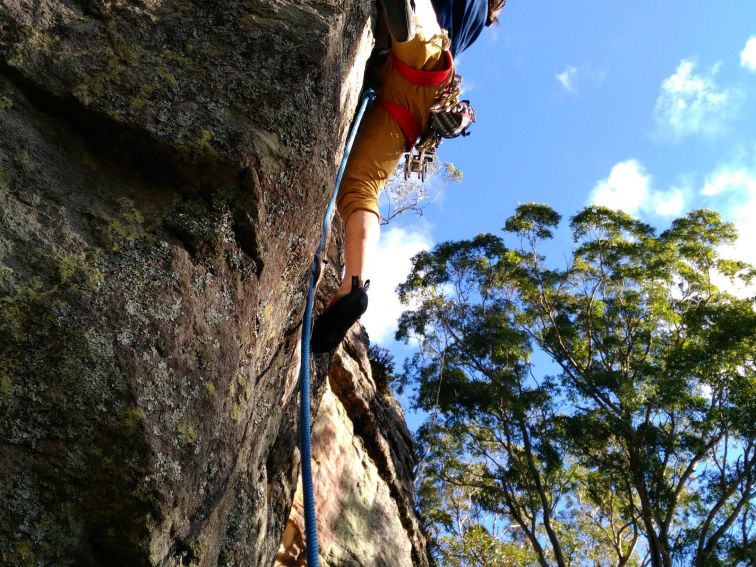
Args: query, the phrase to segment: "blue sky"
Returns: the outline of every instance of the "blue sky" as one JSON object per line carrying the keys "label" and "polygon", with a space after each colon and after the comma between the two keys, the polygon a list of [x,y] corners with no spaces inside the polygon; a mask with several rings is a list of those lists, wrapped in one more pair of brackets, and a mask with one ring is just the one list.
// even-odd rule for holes
{"label": "blue sky", "polygon": [[[707,207],[718,211],[738,226],[742,235],[735,249],[724,252],[756,263],[756,2],[749,0],[660,2],[509,0],[497,28],[485,30],[480,39],[458,59],[458,69],[478,117],[470,137],[443,143],[441,157],[452,162],[465,173],[463,182],[448,189],[439,201],[427,209],[422,217],[405,217],[385,226],[371,279],[370,307],[363,321],[373,341],[391,349],[401,359],[408,350],[392,341],[395,324],[401,309],[392,291],[408,272],[410,255],[441,241],[468,238],[480,232],[498,232],[519,203],[533,201],[549,204],[567,219],[588,203],[597,203],[624,210],[660,228],[692,208]],[[565,226],[547,252],[560,258],[569,254],[571,243]]]}

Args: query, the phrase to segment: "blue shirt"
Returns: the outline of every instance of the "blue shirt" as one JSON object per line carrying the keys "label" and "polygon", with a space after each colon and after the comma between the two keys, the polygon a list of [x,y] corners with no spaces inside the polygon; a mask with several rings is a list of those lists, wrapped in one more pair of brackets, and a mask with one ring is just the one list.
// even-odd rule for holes
{"label": "blue shirt", "polygon": [[488,12],[488,0],[431,0],[440,26],[448,31],[451,42],[451,52],[454,57],[469,47],[477,38],[486,24]]}

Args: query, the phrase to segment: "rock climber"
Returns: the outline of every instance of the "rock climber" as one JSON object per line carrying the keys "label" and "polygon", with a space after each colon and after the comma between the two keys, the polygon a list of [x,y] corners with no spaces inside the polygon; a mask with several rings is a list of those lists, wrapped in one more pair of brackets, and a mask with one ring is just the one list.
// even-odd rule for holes
{"label": "rock climber", "polygon": [[[377,244],[380,227],[378,196],[401,157],[427,129],[431,107],[452,73],[453,58],[470,46],[478,37],[483,28],[496,22],[506,0],[383,0],[382,22],[390,35],[391,53],[376,72],[381,85],[377,89],[378,103],[366,114],[347,164],[337,199],[337,207],[345,227],[345,261],[344,278],[339,289],[315,323],[311,344],[314,353],[327,352],[337,347],[349,329],[367,309],[367,289],[370,282],[364,279],[367,260]],[[381,25],[376,33],[379,43]]]}

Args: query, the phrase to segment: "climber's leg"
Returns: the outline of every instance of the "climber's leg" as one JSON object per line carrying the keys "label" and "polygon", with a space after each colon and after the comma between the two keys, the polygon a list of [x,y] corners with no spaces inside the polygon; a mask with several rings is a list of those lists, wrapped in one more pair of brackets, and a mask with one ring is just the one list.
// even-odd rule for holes
{"label": "climber's leg", "polygon": [[345,170],[337,199],[337,208],[344,223],[345,237],[345,268],[344,277],[336,298],[350,292],[352,276],[357,276],[361,285],[368,276],[365,271],[370,257],[377,244],[379,233],[380,215],[378,205],[379,194],[388,179],[395,169],[406,145],[403,133],[383,107],[376,106],[369,110],[363,122]]}
{"label": "climber's leg", "polygon": [[345,228],[345,241],[344,245],[345,265],[345,277],[334,300],[346,295],[351,290],[351,276],[357,275],[360,287],[364,284],[366,273],[366,262],[373,254],[378,242],[380,230],[379,218],[374,212],[360,209],[355,211],[349,216]]}
{"label": "climber's leg", "polygon": [[345,269],[347,274],[337,294],[333,297],[325,310],[317,319],[313,329],[311,343],[312,351],[317,354],[327,352],[335,349],[352,326],[366,310],[368,305],[367,291],[368,283],[364,278],[365,270],[365,260],[371,256],[371,251],[377,243],[379,228],[379,218],[374,212],[363,210],[356,210],[348,217],[345,228]]}
{"label": "climber's leg", "polygon": [[[345,225],[345,269],[344,278],[336,295],[330,300],[326,309],[317,319],[313,330],[312,345],[314,352],[325,352],[336,347],[354,322],[359,318],[367,307],[367,295],[362,287],[367,275],[365,269],[377,241],[379,232],[378,195],[395,168],[408,143],[400,127],[383,106],[376,105],[366,114],[347,164],[337,200],[337,207]],[[400,104],[412,112],[422,130],[427,126],[429,109],[436,95],[436,87],[422,87],[406,81],[395,70],[389,60],[382,69],[383,85],[381,95],[386,99]],[[443,40],[441,35],[429,34],[418,24],[417,34],[411,41],[394,44],[395,55],[406,64],[420,70],[436,70],[442,64]],[[432,21],[426,26],[435,31],[438,25],[431,8]]]}
{"label": "climber's leg", "polygon": [[[364,280],[367,260],[378,239],[380,214],[378,208],[379,193],[395,169],[407,146],[405,136],[398,124],[382,106],[376,105],[366,114],[348,161],[337,199],[337,206],[345,226],[345,274],[336,298],[350,292],[352,276],[358,276],[360,283]],[[383,96],[399,103],[412,111],[423,130],[427,125],[429,108],[435,98],[436,88],[423,88],[408,83],[396,74],[390,61],[385,67]],[[428,37],[420,28],[417,36],[412,41],[396,45],[394,49],[401,60],[419,69],[434,69],[440,64],[443,50],[443,43],[439,36]]]}
{"label": "climber's leg", "polygon": [[404,150],[405,142],[402,132],[384,109],[378,106],[371,109],[365,117],[345,170],[337,200],[337,207],[345,225],[345,274],[338,293],[330,300],[326,309],[316,320],[312,336],[311,345],[314,353],[327,352],[337,347],[349,329],[367,308],[367,296],[365,292],[366,264],[377,242],[379,231],[378,195],[386,181],[395,168]]}
{"label": "climber's leg", "polygon": [[[375,104],[365,115],[345,169],[337,199],[337,207],[342,220],[347,224],[351,215],[358,210],[369,211],[379,218],[378,199],[380,192],[394,170],[406,146],[404,135],[398,125],[383,107]],[[348,273],[346,279],[351,279]]]}

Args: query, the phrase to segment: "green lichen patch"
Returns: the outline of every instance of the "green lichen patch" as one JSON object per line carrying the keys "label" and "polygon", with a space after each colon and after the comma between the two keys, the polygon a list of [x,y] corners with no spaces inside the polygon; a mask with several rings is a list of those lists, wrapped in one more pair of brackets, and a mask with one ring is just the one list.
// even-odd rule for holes
{"label": "green lichen patch", "polygon": [[8,97],[4,95],[0,95],[0,110],[3,110],[8,109],[13,107],[13,100]]}
{"label": "green lichen patch", "polygon": [[135,427],[145,419],[146,415],[143,409],[139,407],[129,407],[124,411],[123,420],[123,424],[125,429],[130,430]]}
{"label": "green lichen patch", "polygon": [[[18,250],[33,271],[15,270],[0,264],[0,429],[4,445],[10,449],[9,461],[19,468],[17,473],[4,469],[7,463],[0,464],[0,477],[7,474],[14,479],[14,492],[6,495],[0,486],[4,509],[0,522],[0,564],[4,553],[23,558],[24,542],[33,542],[28,549],[32,564],[72,564],[59,558],[81,557],[82,565],[104,564],[109,558],[99,557],[97,549],[121,549],[120,557],[136,559],[144,535],[143,518],[153,507],[134,494],[139,482],[145,477],[141,433],[134,427],[144,416],[139,408],[127,408],[127,385],[116,367],[112,345],[114,340],[94,311],[102,293],[101,255],[97,251],[76,249],[63,239],[43,246],[21,241]],[[2,546],[11,541],[14,548]]]}
{"label": "green lichen patch", "polygon": [[158,86],[155,82],[146,82],[141,85],[138,94],[132,96],[129,100],[129,105],[132,110],[137,110],[143,108],[152,96]]}
{"label": "green lichen patch", "polygon": [[211,144],[214,136],[212,132],[208,130],[202,130],[198,138],[188,144],[187,145],[191,158],[199,161],[214,157],[216,154]]}
{"label": "green lichen patch", "polygon": [[131,246],[138,242],[154,242],[154,230],[160,225],[160,219],[154,214],[141,210],[135,202],[131,199],[123,197],[118,200],[119,214],[108,223],[108,234],[112,251],[119,251],[125,246]]}
{"label": "green lichen patch", "polygon": [[15,556],[14,560],[19,567],[26,566],[32,567],[37,565],[37,561],[33,550],[32,543],[27,540],[17,543],[15,546]]}
{"label": "green lichen patch", "polygon": [[[21,362],[39,349],[38,344],[48,347],[49,336],[55,337],[55,345],[69,325],[61,316],[70,310],[72,302],[89,301],[90,295],[97,290],[104,278],[87,252],[68,254],[54,250],[37,264],[44,267],[46,259],[48,278],[35,274],[25,280],[19,278],[8,266],[0,266],[0,394],[7,396],[11,393],[14,373],[29,369]],[[63,352],[62,361],[57,363],[63,371],[66,367],[65,360],[76,353],[77,341],[71,341]],[[75,383],[81,384],[81,377],[74,371]]]}
{"label": "green lichen patch", "polygon": [[233,421],[237,422],[240,420],[241,416],[241,409],[240,404],[236,403],[232,406],[230,414]]}
{"label": "green lichen patch", "polygon": [[58,263],[59,274],[61,283],[66,284],[80,285],[85,289],[89,291],[97,291],[104,280],[104,276],[100,270],[95,265],[96,260],[99,256],[99,253],[77,252],[79,253],[65,253],[59,256]]}
{"label": "green lichen patch", "polygon": [[27,172],[32,172],[37,169],[38,165],[31,160],[28,149],[24,148],[14,148],[9,152],[9,156],[13,165],[17,170]]}
{"label": "green lichen patch", "polygon": [[190,445],[196,443],[198,436],[197,432],[192,425],[183,423],[178,426],[177,430],[180,438],[183,443]]}
{"label": "green lichen patch", "polygon": [[157,74],[166,82],[174,88],[178,86],[178,81],[175,76],[168,68],[164,66],[160,66],[157,70]]}
{"label": "green lichen patch", "polygon": [[5,362],[0,363],[0,395],[5,396],[9,395],[12,391],[13,383],[11,375],[10,369],[5,367]]}
{"label": "green lichen patch", "polygon": [[132,243],[139,238],[143,237],[146,233],[143,226],[144,218],[142,214],[133,207],[133,202],[123,199],[121,204],[125,204],[126,209],[122,214],[120,218],[116,218],[111,221],[109,228],[119,238],[127,240]]}
{"label": "green lichen patch", "polygon": [[207,392],[207,393],[211,395],[215,393],[216,389],[215,384],[211,381],[206,381],[205,383],[204,381],[204,386]]}
{"label": "green lichen patch", "polygon": [[28,356],[29,344],[53,323],[50,308],[63,308],[65,304],[56,287],[46,287],[40,276],[33,276],[27,281],[19,281],[15,273],[8,267],[0,266],[0,378],[3,384],[2,389],[5,395],[10,394],[12,388],[13,376],[20,368],[22,359]]}

